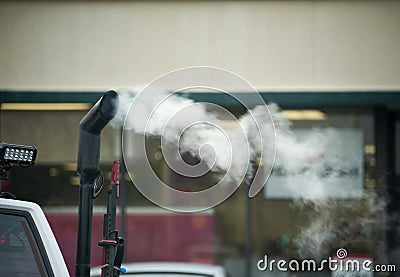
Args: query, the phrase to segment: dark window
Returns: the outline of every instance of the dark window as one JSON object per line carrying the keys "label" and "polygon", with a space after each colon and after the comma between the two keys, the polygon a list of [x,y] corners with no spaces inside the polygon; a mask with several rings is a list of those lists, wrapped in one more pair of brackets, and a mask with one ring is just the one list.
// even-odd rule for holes
{"label": "dark window", "polygon": [[5,214],[0,214],[0,275],[3,276],[23,277],[30,276],[48,276],[45,272],[43,260],[39,253],[38,246],[35,241],[33,234],[25,217],[19,215]]}

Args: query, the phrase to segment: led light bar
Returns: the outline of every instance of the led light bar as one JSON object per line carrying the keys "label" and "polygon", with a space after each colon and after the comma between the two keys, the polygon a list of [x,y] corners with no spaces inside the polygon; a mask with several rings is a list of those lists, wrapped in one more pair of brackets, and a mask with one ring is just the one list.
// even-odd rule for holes
{"label": "led light bar", "polygon": [[36,159],[37,151],[37,149],[33,146],[16,145],[14,144],[0,143],[0,161],[3,163],[14,163],[22,165],[27,165],[25,166],[33,165]]}

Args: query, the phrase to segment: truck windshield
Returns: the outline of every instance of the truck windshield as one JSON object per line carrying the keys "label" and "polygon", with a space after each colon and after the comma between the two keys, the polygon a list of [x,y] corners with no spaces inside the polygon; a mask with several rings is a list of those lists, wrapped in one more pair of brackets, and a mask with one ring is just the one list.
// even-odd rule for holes
{"label": "truck windshield", "polygon": [[0,214],[0,268],[1,276],[47,276],[42,258],[39,253],[38,246],[34,238],[33,234],[25,217],[20,215],[8,214]]}

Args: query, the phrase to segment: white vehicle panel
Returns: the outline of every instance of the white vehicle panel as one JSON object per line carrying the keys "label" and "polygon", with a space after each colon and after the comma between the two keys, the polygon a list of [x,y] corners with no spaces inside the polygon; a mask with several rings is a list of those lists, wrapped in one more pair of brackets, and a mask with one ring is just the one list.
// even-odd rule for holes
{"label": "white vehicle panel", "polygon": [[35,203],[17,200],[7,199],[0,199],[0,208],[5,210],[12,211],[20,211],[24,212],[29,213],[36,227],[39,234],[48,257],[49,262],[55,276],[59,276],[66,277],[70,276],[65,263],[61,252],[59,248],[58,244],[49,224],[41,208]]}
{"label": "white vehicle panel", "polygon": [[[222,266],[190,263],[178,262],[146,262],[144,263],[133,263],[123,264],[122,267],[126,269],[126,273],[122,276],[148,277],[152,276],[157,277],[226,277],[225,271]],[[101,271],[99,267],[91,269],[91,276],[96,277],[101,275]]]}

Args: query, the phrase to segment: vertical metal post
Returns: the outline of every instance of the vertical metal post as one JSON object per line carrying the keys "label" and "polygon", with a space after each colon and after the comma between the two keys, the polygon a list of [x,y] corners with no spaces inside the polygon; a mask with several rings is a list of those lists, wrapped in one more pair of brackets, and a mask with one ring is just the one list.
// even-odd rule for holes
{"label": "vertical metal post", "polygon": [[127,240],[126,231],[126,218],[127,188],[127,183],[125,179],[126,173],[126,167],[123,156],[122,151],[122,144],[123,128],[121,128],[120,131],[121,135],[120,136],[120,160],[121,164],[120,169],[120,197],[119,201],[120,205],[120,228],[121,236],[125,238],[125,245],[127,245],[126,240]]}
{"label": "vertical metal post", "polygon": [[120,172],[120,161],[116,160],[113,164],[110,183],[109,189],[107,191],[108,195],[107,200],[107,212],[104,216],[103,233],[104,240],[98,243],[99,245],[104,247],[105,258],[104,263],[103,274],[102,276],[106,277],[110,277],[119,276],[119,272],[115,273],[115,263],[114,265],[118,244],[118,232],[116,228],[116,216],[117,198],[119,198]]}
{"label": "vertical metal post", "polygon": [[252,260],[253,242],[252,209],[251,200],[249,196],[250,189],[256,170],[257,170],[256,165],[252,158],[250,161],[248,172],[246,174],[245,183],[246,187],[245,204],[245,214],[246,218],[245,222],[246,248],[245,252],[246,256],[246,264],[245,271],[246,277],[252,277]]}
{"label": "vertical metal post", "polygon": [[399,243],[396,243],[396,237],[398,237],[398,228],[396,222],[399,220],[396,215],[398,207],[396,210],[397,203],[396,190],[392,178],[394,170],[394,162],[393,157],[394,149],[394,128],[392,120],[389,113],[385,107],[378,107],[374,108],[376,156],[376,190],[378,194],[378,197],[387,197],[388,202],[387,209],[387,218],[381,219],[387,221],[382,224],[387,226],[387,230],[382,229],[381,231],[382,241],[386,241],[386,244],[380,245],[380,253],[376,258],[378,263],[382,264],[393,263],[390,252],[398,247]]}
{"label": "vertical metal post", "polygon": [[246,178],[246,200],[245,198],[246,204],[246,275],[244,276],[251,277],[252,275],[251,269],[252,251],[252,219],[251,204],[251,200],[249,196],[250,186],[251,186],[251,182],[249,178]]}

